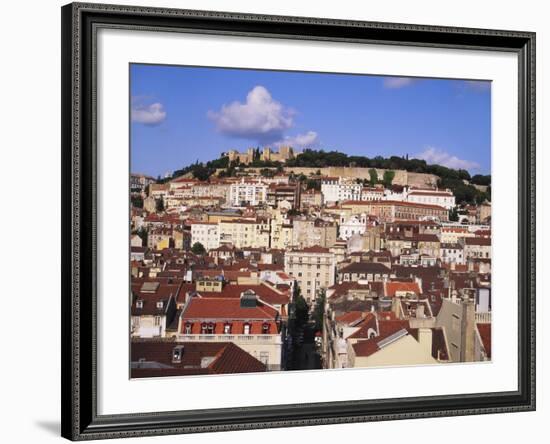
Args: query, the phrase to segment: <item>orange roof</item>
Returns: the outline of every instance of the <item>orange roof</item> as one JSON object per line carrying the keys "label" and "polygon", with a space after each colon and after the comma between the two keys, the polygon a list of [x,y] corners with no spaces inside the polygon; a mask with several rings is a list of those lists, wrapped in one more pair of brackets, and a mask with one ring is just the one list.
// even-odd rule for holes
{"label": "orange roof", "polygon": [[204,319],[213,320],[260,320],[264,321],[275,320],[278,314],[276,310],[260,302],[254,307],[241,307],[241,301],[237,298],[230,298],[218,297],[204,298],[196,297],[191,299],[182,315],[182,320],[200,320]]}
{"label": "orange roof", "polygon": [[417,282],[385,282],[385,292],[386,296],[394,297],[397,292],[411,292],[417,294],[417,295],[421,293],[420,287]]}

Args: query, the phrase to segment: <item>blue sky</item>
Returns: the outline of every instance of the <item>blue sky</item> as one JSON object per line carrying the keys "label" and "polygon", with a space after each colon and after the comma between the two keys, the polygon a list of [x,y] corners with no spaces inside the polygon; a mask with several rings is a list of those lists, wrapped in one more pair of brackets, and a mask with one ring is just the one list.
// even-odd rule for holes
{"label": "blue sky", "polygon": [[221,152],[233,149],[244,151],[247,147],[291,145],[300,150],[304,148],[335,150],[355,155],[374,156],[407,155],[454,168],[465,168],[472,174],[489,174],[491,162],[491,103],[490,82],[358,75],[271,71],[132,64],[130,68],[131,156],[131,171],[156,176],[171,172],[198,160],[205,161],[218,158]]}

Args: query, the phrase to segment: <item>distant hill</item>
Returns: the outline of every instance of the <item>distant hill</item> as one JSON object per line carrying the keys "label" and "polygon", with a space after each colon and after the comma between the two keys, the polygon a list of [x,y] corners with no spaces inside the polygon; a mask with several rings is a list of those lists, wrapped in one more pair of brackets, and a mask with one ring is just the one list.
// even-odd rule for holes
{"label": "distant hill", "polygon": [[477,175],[471,176],[469,172],[463,169],[454,169],[435,164],[428,164],[425,160],[394,156],[387,158],[380,156],[369,158],[365,156],[352,156],[336,151],[313,150],[307,149],[285,163],[278,162],[257,160],[245,166],[240,166],[237,160],[230,163],[227,155],[205,163],[197,162],[174,172],[172,178],[188,174],[200,180],[207,180],[219,169],[223,169],[221,176],[232,176],[236,175],[237,168],[276,168],[281,171],[286,167],[303,167],[312,168],[335,167],[355,167],[397,171],[402,170],[414,173],[421,173],[434,175],[440,177],[436,185],[441,188],[449,188],[454,192],[458,203],[480,203],[491,198],[491,175]]}

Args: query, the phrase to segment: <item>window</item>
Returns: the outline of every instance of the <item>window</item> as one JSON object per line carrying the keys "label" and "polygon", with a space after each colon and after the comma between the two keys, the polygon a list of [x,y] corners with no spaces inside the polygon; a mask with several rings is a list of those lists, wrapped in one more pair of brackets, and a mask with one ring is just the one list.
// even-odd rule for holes
{"label": "window", "polygon": [[161,322],[161,317],[159,316],[155,316],[154,319],[154,325],[156,326],[160,326]]}
{"label": "window", "polygon": [[243,333],[243,334],[247,335],[250,334],[250,324],[246,323],[248,324],[244,324]]}
{"label": "window", "polygon": [[136,303],[136,308],[141,309],[143,308],[143,300],[137,300]]}
{"label": "window", "polygon": [[206,323],[202,323],[201,326],[201,332],[202,334],[206,334],[207,330],[207,325]]}
{"label": "window", "polygon": [[269,325],[266,321],[264,324],[263,322],[262,329],[262,334],[268,334],[269,332]]}
{"label": "window", "polygon": [[190,323],[186,323],[185,326],[185,334],[191,334],[192,328],[192,324]]}
{"label": "window", "polygon": [[231,324],[227,323],[224,326],[224,334],[230,334],[231,332]]}
{"label": "window", "polygon": [[181,359],[183,354],[183,346],[178,346],[173,349],[172,360],[173,363],[181,363]]}

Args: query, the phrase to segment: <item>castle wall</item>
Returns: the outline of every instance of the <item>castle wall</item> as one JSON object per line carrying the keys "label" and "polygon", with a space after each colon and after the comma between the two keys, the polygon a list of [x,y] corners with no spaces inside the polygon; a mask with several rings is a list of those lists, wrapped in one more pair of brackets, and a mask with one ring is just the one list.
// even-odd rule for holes
{"label": "castle wall", "polygon": [[[352,167],[325,167],[321,168],[303,167],[284,167],[284,173],[293,173],[297,175],[303,174],[307,177],[320,171],[322,176],[339,177],[353,179],[357,178],[370,180],[369,170],[372,168]],[[408,172],[405,170],[390,170],[395,172],[395,176],[392,183],[396,185],[424,187],[427,186],[435,186],[439,177],[432,174]],[[242,168],[249,173],[259,173],[262,168],[251,168]],[[386,169],[376,169],[379,179],[381,180]],[[217,175],[225,169],[218,169],[216,172]]]}
{"label": "castle wall", "polygon": [[[327,167],[321,168],[299,167],[285,167],[284,170],[286,173],[303,174],[307,176],[314,174],[319,170],[323,176],[340,177],[353,179],[355,178],[366,179],[370,179],[369,171],[372,168],[354,167]],[[438,176],[432,174],[408,172],[405,170],[392,170],[395,174],[393,184],[404,186],[406,185],[413,186],[432,186],[437,184]],[[385,169],[376,169],[379,179],[382,179]]]}

